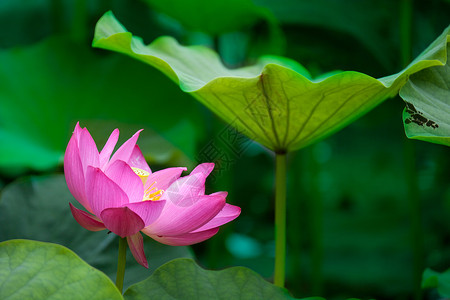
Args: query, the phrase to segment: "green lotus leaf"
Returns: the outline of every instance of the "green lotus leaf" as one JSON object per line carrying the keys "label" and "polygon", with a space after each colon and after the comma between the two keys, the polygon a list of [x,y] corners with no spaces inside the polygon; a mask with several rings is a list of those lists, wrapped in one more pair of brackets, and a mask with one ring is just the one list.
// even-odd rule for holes
{"label": "green lotus leaf", "polygon": [[335,73],[316,80],[309,78],[308,73],[298,63],[285,58],[263,57],[254,65],[237,69],[228,69],[223,66],[217,54],[209,49],[201,46],[183,47],[170,37],[160,37],[146,47],[139,37],[133,37],[115,18],[111,12],[107,12],[97,23],[93,46],[123,53],[149,64],[158,69],[178,84],[184,92],[189,93],[230,124],[249,137],[274,151],[281,152],[297,150],[321,139],[337,131],[372,109],[386,99],[395,95],[410,75],[428,67],[445,64],[448,28],[432,45],[404,70],[396,74],[379,79],[357,72],[350,71]]}
{"label": "green lotus leaf", "polygon": [[257,273],[247,268],[241,267],[234,267],[219,271],[211,271],[203,269],[190,259],[175,259],[159,268],[147,279],[130,287],[124,294],[124,298],[128,300],[161,299],[192,299],[201,300],[230,299],[272,299],[294,299],[288,294],[287,290],[273,285],[266,281]]}
{"label": "green lotus leaf", "polygon": [[[401,89],[399,93],[406,103],[406,107],[403,113],[403,120],[406,134],[408,138],[422,140],[443,145],[450,146],[450,66],[446,63],[444,66],[436,66],[425,69],[412,75],[407,82]],[[447,51],[447,62],[450,55]],[[450,37],[447,37],[449,42]]]}
{"label": "green lotus leaf", "polygon": [[0,243],[0,299],[13,300],[32,299],[36,300],[77,299],[99,299],[123,299],[122,295],[113,283],[106,275],[92,267],[82,260],[70,250],[60,245],[27,240],[11,240]]}
{"label": "green lotus leaf", "polygon": [[450,269],[447,270],[441,273],[435,271],[428,268],[423,272],[422,278],[422,289],[429,289],[436,288],[440,296],[446,298],[450,297]]}

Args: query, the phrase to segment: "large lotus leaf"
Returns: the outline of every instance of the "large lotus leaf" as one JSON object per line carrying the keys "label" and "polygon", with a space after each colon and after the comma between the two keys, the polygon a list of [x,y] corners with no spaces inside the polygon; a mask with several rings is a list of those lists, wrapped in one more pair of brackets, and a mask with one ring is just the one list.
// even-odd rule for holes
{"label": "large lotus leaf", "polygon": [[106,275],[92,267],[82,260],[70,250],[60,245],[26,240],[11,240],[0,243],[0,299],[16,300],[29,299],[39,300],[76,299],[93,299],[103,300],[110,299],[123,299],[122,295],[112,282]]}
{"label": "large lotus leaf", "polygon": [[447,52],[447,63],[443,66],[438,66],[425,69],[412,75],[407,82],[401,89],[399,93],[406,103],[406,107],[403,113],[403,120],[407,137],[450,146],[450,67],[448,63],[450,52]]}
{"label": "large lotus leaf", "polygon": [[395,95],[410,75],[428,67],[445,64],[448,28],[432,45],[404,70],[394,75],[379,79],[357,72],[350,71],[334,73],[313,81],[299,64],[285,58],[263,57],[253,66],[230,70],[224,67],[216,53],[207,48],[198,46],[190,47],[180,46],[173,38],[165,37],[159,38],[146,47],[140,38],[132,36],[115,18],[110,11],[98,21],[93,46],[113,50],[131,56],[155,67],[179,84],[182,90],[191,94],[219,116],[245,134],[272,150],[281,152],[297,150],[339,130],[367,112],[387,98]]}
{"label": "large lotus leaf", "polygon": [[243,27],[250,26],[262,19],[266,20],[270,20],[274,18],[268,9],[256,5],[250,0],[237,0],[219,1],[197,0],[186,1],[182,0],[144,0],[153,8],[177,20],[185,27],[190,30],[205,32],[214,35],[237,30]]}
{"label": "large lotus leaf", "polygon": [[422,276],[422,288],[427,289],[436,288],[441,297],[447,298],[450,297],[450,268],[444,272],[440,273],[433,270],[427,268],[424,272]]}
{"label": "large lotus leaf", "polygon": [[242,267],[234,267],[219,271],[211,271],[203,269],[196,264],[193,260],[187,259],[176,259],[162,266],[155,271],[153,275],[141,282],[130,287],[124,294],[124,298],[128,300],[161,299],[161,300],[172,299],[195,299],[200,300],[231,299],[272,299],[293,299],[285,289],[273,285],[264,280],[262,277],[250,269]]}
{"label": "large lotus leaf", "polygon": [[[144,130],[139,143],[146,140],[149,146],[141,148],[149,157],[166,164],[167,160],[156,159],[161,156],[160,149],[174,157],[184,156],[179,149],[192,158],[195,156],[195,142],[202,131],[196,129],[201,127],[201,114],[195,102],[185,105],[190,99],[156,70],[152,70],[128,58],[98,56],[91,47],[78,45],[61,38],[51,38],[33,46],[0,51],[0,166],[3,172],[12,173],[20,168],[44,169],[56,166],[62,162],[62,156],[75,124],[79,120],[102,120],[110,126],[101,126],[103,130],[95,138],[104,137],[104,142],[113,129],[127,123],[140,124],[133,129],[145,128],[154,130]],[[164,136],[158,139],[155,131]],[[82,122],[81,126],[89,126],[88,122]]]}
{"label": "large lotus leaf", "polygon": [[[71,195],[67,187],[64,176],[59,175],[51,176],[37,176],[24,178],[7,185],[2,191],[0,198],[0,241],[12,239],[30,239],[61,244],[71,249],[87,262],[105,273],[112,278],[115,278],[118,246],[118,238],[113,234],[107,234],[107,231],[93,232],[86,230],[77,223],[72,216],[69,207],[69,201],[81,208]],[[193,258],[189,247],[172,247],[158,243],[144,235],[144,246],[149,264],[149,269],[144,268],[136,262],[129,251],[127,251],[127,265],[125,279],[125,287],[137,282],[147,277],[158,267],[175,258],[184,257]]]}

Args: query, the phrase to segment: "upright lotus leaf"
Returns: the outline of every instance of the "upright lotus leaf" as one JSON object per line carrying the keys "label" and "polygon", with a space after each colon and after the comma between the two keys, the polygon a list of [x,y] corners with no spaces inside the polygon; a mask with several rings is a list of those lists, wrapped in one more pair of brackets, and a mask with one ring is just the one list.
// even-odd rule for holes
{"label": "upright lotus leaf", "polygon": [[337,131],[372,109],[386,99],[395,95],[410,75],[428,67],[445,64],[447,48],[447,37],[450,27],[417,59],[400,73],[379,79],[357,72],[350,71],[334,73],[313,81],[304,68],[297,63],[285,58],[262,57],[255,65],[232,70],[224,67],[216,53],[207,48],[198,46],[186,47],[180,45],[171,37],[160,37],[146,47],[140,38],[132,36],[115,18],[109,11],[97,23],[93,46],[124,53],[151,65],[158,69],[181,86],[182,90],[192,95],[227,122],[254,140],[277,152],[295,151]]}
{"label": "upright lotus leaf", "polygon": [[437,66],[425,69],[412,75],[407,82],[401,89],[399,93],[406,103],[406,107],[403,113],[403,120],[407,137],[450,146],[450,67],[448,64],[450,53],[447,51],[447,63],[443,66]]}
{"label": "upright lotus leaf", "polygon": [[422,276],[422,289],[429,289],[436,288],[440,296],[446,298],[450,297],[450,268],[444,272],[440,273],[433,270],[427,268],[424,272]]}
{"label": "upright lotus leaf", "polygon": [[[248,268],[240,267],[234,267],[219,271],[213,271],[205,270],[198,266],[193,260],[187,259],[176,259],[162,266],[155,271],[154,274],[145,280],[130,287],[124,294],[124,298],[128,300],[161,299],[189,299],[204,300],[227,299],[262,299],[293,299],[285,289],[277,287],[264,280],[261,276]],[[310,300],[316,299],[318,300],[322,298],[310,298]]]}
{"label": "upright lotus leaf", "polygon": [[65,247],[55,244],[26,240],[10,240],[0,243],[0,299],[16,300],[29,299],[39,300],[78,299],[104,300],[123,299],[121,294],[113,283],[106,275],[92,267],[82,260],[74,253]]}

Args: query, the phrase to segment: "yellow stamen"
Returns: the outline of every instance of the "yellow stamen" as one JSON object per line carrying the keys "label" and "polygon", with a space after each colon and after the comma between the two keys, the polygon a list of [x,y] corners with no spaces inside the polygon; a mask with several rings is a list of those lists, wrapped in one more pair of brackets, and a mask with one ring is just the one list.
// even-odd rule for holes
{"label": "yellow stamen", "polygon": [[144,186],[146,182],[148,177],[149,177],[150,173],[142,169],[137,168],[133,167],[131,167],[134,172],[139,176]]}
{"label": "yellow stamen", "polygon": [[159,200],[161,197],[164,191],[165,190],[158,190],[155,185],[156,183],[156,181],[155,181],[145,190],[144,195],[143,201],[149,201],[147,200],[154,201]]}
{"label": "yellow stamen", "polygon": [[[156,188],[156,182],[155,180],[144,192],[143,202],[144,201],[148,201],[148,200],[152,201],[156,201],[160,199],[164,191]],[[132,167],[132,169],[141,179],[144,186],[145,186],[147,180],[150,174],[146,171],[138,168]]]}

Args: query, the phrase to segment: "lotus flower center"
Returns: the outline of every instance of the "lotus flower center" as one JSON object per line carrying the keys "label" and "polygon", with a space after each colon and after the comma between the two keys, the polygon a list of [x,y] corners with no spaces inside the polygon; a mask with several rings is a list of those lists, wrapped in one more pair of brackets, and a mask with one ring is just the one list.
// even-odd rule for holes
{"label": "lotus flower center", "polygon": [[[144,192],[143,201],[156,201],[160,199],[164,191],[165,190],[158,189],[156,186],[157,182],[156,181],[152,183],[151,183]],[[140,178],[144,186],[146,186],[145,185],[150,174],[150,173],[144,170],[138,168],[132,167],[132,169]]]}
{"label": "lotus flower center", "polygon": [[137,168],[133,167],[131,167],[134,172],[139,176],[143,184],[144,186],[150,173],[142,169]]}
{"label": "lotus flower center", "polygon": [[157,189],[157,187],[155,186],[157,182],[155,180],[144,192],[144,196],[143,201],[148,201],[148,200],[152,201],[156,201],[160,199],[164,191],[164,190]]}

